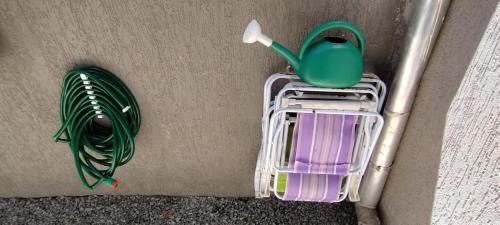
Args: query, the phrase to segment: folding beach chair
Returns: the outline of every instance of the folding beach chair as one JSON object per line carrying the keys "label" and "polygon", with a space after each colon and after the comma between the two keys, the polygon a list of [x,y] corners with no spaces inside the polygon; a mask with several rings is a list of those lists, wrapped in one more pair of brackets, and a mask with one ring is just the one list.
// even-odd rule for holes
{"label": "folding beach chair", "polygon": [[[383,120],[378,112],[382,105],[385,95],[385,85],[374,75],[367,73],[360,83],[350,88],[339,89],[321,88],[313,87],[300,81],[297,76],[284,74],[274,74],[268,78],[265,84],[262,126],[262,144],[258,159],[255,176],[255,185],[256,197],[269,197],[272,190],[277,198],[286,200],[337,202],[346,198],[350,185],[351,178],[355,178],[354,189],[348,192],[356,194],[359,183],[381,129]],[[289,80],[271,102],[271,89],[274,83],[281,79]]]}

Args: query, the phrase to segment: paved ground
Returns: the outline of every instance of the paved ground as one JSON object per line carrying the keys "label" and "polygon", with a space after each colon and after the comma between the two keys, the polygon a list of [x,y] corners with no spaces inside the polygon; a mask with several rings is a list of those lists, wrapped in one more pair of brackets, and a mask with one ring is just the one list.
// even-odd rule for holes
{"label": "paved ground", "polygon": [[349,203],[328,204],[314,203],[283,202],[275,199],[233,198],[197,197],[139,196],[88,196],[84,197],[59,197],[23,199],[19,198],[0,198],[0,224],[356,224],[354,205]]}

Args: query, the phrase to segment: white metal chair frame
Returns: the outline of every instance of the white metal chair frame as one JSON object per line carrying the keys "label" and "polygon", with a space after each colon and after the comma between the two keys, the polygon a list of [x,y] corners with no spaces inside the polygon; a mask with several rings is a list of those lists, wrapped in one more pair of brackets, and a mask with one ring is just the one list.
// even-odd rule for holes
{"label": "white metal chair frame", "polygon": [[[293,88],[285,87],[280,92],[277,96],[275,102],[275,107],[274,112],[269,123],[268,131],[268,135],[275,134],[280,136],[269,136],[265,143],[267,148],[266,152],[269,153],[275,150],[277,145],[281,148],[283,142],[280,141],[276,143],[277,139],[282,139],[283,135],[280,128],[275,132],[275,127],[282,128],[284,120],[287,119],[285,115],[280,116],[279,125],[273,122],[272,118],[276,119],[277,111],[281,108],[276,105],[281,104],[282,98],[285,92],[290,90],[294,90]],[[369,116],[379,116],[379,113],[361,113],[358,111],[334,110],[330,110],[336,114],[352,115]],[[362,93],[364,92],[373,95],[375,99],[375,104],[376,102],[378,106],[378,98],[376,94],[371,91],[357,91],[350,89],[342,89],[340,92],[343,93]],[[294,89],[296,90],[308,91],[310,90],[317,91],[319,88],[303,87]],[[270,158],[268,153],[265,158],[271,160],[270,163],[276,162],[275,157],[277,156],[271,153]],[[340,91],[336,89],[327,89],[323,92],[338,92]],[[362,167],[358,165],[358,169],[352,173],[358,173]],[[377,109],[366,109],[371,111],[375,111]],[[359,142],[359,138],[357,138],[356,142]],[[269,161],[266,161],[266,165],[268,165]],[[317,114],[320,110],[316,110]],[[356,150],[354,154],[358,154]],[[314,112],[315,109],[310,109]],[[272,172],[276,172],[273,169]],[[298,110],[294,112],[299,112]],[[367,129],[368,127],[363,128]]]}
{"label": "white metal chair frame", "polygon": [[[280,200],[284,197],[277,192],[277,173],[289,173],[294,171],[284,167],[285,149],[285,145],[289,126],[291,122],[285,118],[288,113],[315,112],[315,113],[332,114],[357,115],[363,117],[357,134],[353,155],[353,159],[358,159],[358,149],[362,149],[360,162],[356,163],[349,171],[349,175],[362,175],[366,167],[376,141],[380,133],[383,123],[383,119],[378,112],[381,108],[386,92],[385,84],[379,80],[377,76],[372,74],[365,74],[360,83],[350,88],[343,89],[323,88],[313,87],[302,82],[297,82],[301,79],[297,75],[275,74],[269,77],[265,83],[264,92],[262,128],[262,144],[259,153],[255,176],[255,183],[256,197],[269,197],[271,189]],[[323,109],[291,108],[282,106],[283,99],[294,95],[284,96],[288,91],[293,91],[297,94],[296,98],[300,100],[304,93],[309,93],[354,94],[362,96],[370,96],[376,107],[363,111]],[[291,80],[279,92],[273,103],[271,100],[271,87],[279,79],[286,79]],[[351,176],[347,176],[338,201],[344,200],[348,193]],[[275,181],[271,184],[272,175]]]}

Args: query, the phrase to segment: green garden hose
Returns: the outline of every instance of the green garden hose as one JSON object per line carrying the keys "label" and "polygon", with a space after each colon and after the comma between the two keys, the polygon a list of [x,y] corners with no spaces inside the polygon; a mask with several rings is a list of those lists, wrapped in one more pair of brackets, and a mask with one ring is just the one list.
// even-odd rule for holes
{"label": "green garden hose", "polygon": [[[88,67],[70,70],[64,77],[60,101],[60,116],[62,125],[58,132],[53,136],[55,142],[68,143],[72,153],[77,172],[85,188],[94,189],[103,182],[114,190],[119,182],[112,177],[117,167],[124,165],[132,159],[135,150],[134,137],[139,131],[141,119],[138,104],[129,89],[112,73],[104,69],[96,67]],[[99,118],[108,119],[110,127],[96,122]],[[88,177],[93,178],[93,182],[88,182]],[[64,134],[64,138],[60,137]]]}

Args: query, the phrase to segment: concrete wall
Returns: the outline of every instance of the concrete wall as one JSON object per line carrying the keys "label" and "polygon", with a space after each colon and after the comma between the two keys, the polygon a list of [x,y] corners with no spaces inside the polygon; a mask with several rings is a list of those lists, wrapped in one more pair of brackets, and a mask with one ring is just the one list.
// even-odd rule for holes
{"label": "concrete wall", "polygon": [[[253,196],[253,172],[260,140],[260,119],[263,82],[269,74],[284,70],[286,61],[260,45],[245,45],[241,43],[242,32],[251,18],[258,18],[267,34],[296,50],[308,32],[314,27],[329,20],[342,19],[355,23],[362,28],[368,40],[366,62],[372,65],[373,71],[388,79],[391,66],[391,59],[404,26],[399,26],[403,3],[399,0],[350,1],[334,0],[303,1],[299,0],[180,1],[90,0],[86,1],[13,0],[0,2],[0,196],[27,196],[76,195],[96,193],[243,196]],[[136,139],[137,151],[133,160],[117,170],[115,177],[122,182],[116,193],[103,188],[92,192],[83,189],[76,174],[68,146],[51,142],[51,136],[60,126],[58,106],[61,81],[66,71],[75,65],[95,64],[113,71],[127,84],[137,98],[143,117],[143,125]]]}
{"label": "concrete wall", "polygon": [[[420,85],[406,130],[401,142],[393,168],[385,188],[379,208],[381,217],[384,224],[430,224],[431,216],[441,154],[446,117],[451,102],[456,93],[469,64],[494,10],[498,1],[494,0],[482,1],[472,1],[460,0],[452,2],[439,37]],[[448,211],[454,206],[447,205]],[[448,180],[448,185],[455,181]],[[467,150],[465,146],[461,150]],[[463,120],[467,118],[459,118]]]}
{"label": "concrete wall", "polygon": [[500,195],[500,73],[500,4],[499,4],[484,34],[476,52],[468,68],[464,78],[448,112],[440,164],[432,217],[432,224],[491,224],[500,222],[500,204],[498,200]]}

